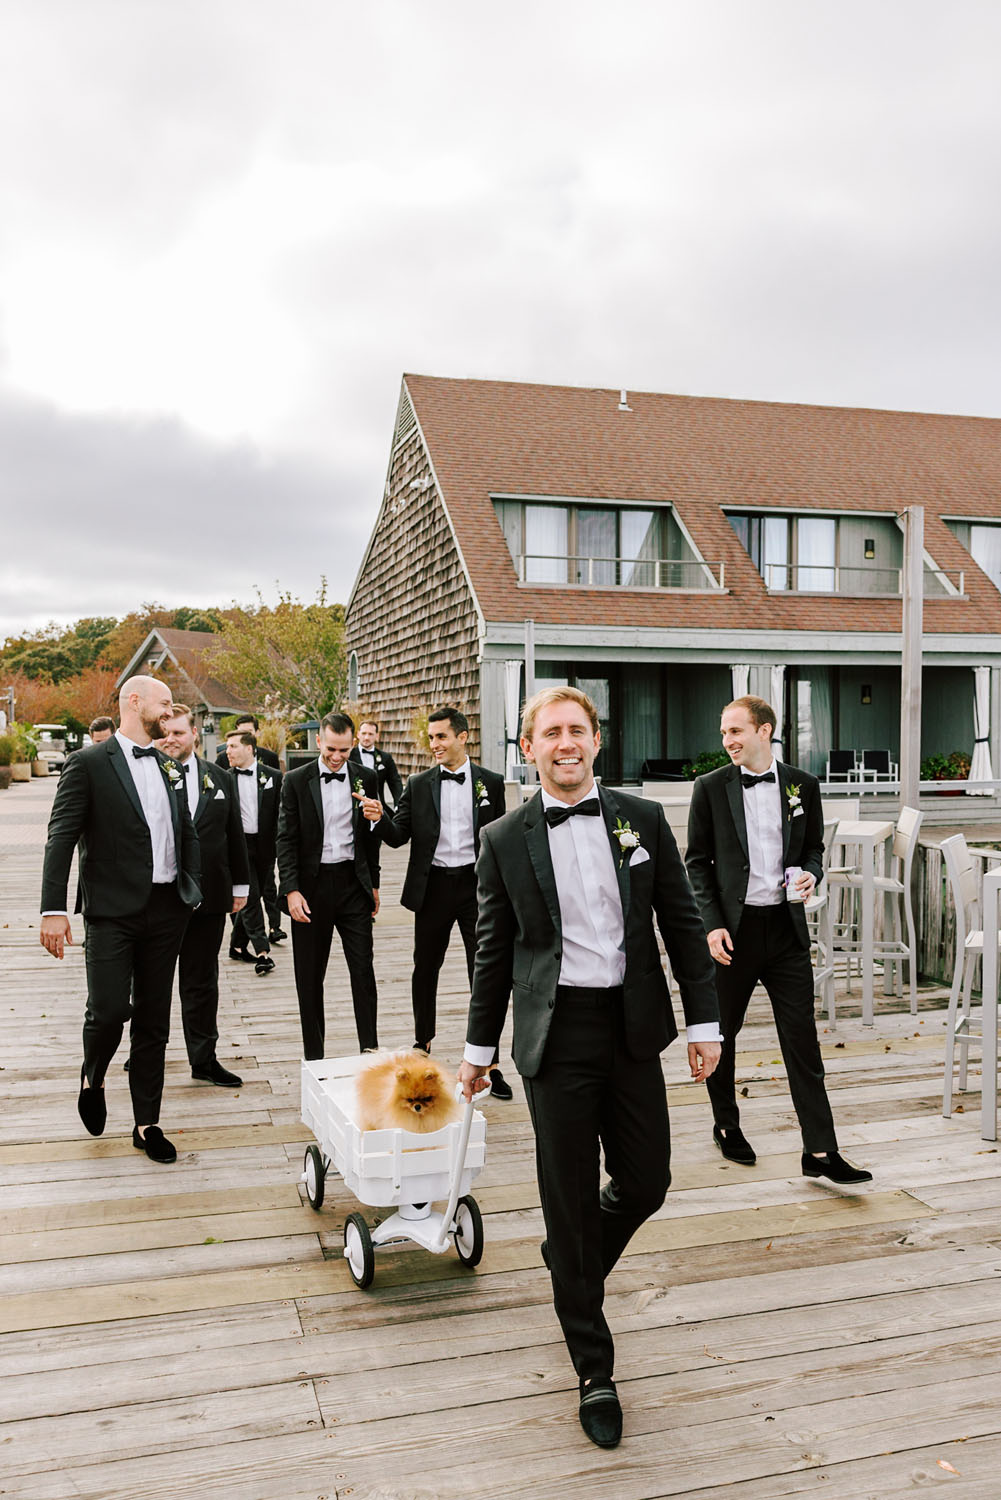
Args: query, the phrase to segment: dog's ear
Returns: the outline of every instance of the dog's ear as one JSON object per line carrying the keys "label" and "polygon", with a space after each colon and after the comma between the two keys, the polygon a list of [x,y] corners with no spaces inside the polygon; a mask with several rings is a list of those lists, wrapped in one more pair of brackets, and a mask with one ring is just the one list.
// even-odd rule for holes
{"label": "dog's ear", "polygon": [[438,1071],[434,1068],[428,1068],[424,1074],[424,1081],[431,1083],[438,1081]]}
{"label": "dog's ear", "polygon": [[407,1066],[401,1065],[396,1068],[396,1079],[398,1083],[404,1083],[408,1081],[410,1075]]}

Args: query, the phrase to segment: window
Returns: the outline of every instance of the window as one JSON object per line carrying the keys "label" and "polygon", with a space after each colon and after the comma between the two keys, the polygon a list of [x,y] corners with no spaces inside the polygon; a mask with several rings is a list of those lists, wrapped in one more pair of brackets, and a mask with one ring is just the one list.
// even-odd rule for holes
{"label": "window", "polygon": [[558,504],[505,498],[493,500],[497,517],[522,582],[603,587],[710,589],[722,587],[710,565],[701,560],[669,506],[649,507],[573,502]]}
{"label": "window", "polygon": [[568,512],[565,507],[538,505],[525,507],[525,580],[529,582],[565,582],[568,545]]}
{"label": "window", "polygon": [[1001,526],[970,524],[969,550],[974,560],[989,577],[997,588],[1001,590]]}

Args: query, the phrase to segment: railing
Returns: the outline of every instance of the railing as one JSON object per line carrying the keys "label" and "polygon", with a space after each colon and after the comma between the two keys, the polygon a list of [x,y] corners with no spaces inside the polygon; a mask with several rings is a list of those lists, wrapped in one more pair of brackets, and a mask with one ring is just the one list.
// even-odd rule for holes
{"label": "railing", "polygon": [[534,554],[522,554],[517,558],[519,581],[523,583],[566,584],[600,587],[700,590],[721,591],[725,588],[723,562],[689,560]]}
{"label": "railing", "polygon": [[[832,567],[808,564],[791,565],[768,563],[764,565],[763,575],[768,589],[773,592],[814,592],[838,594],[844,596],[880,596],[901,597],[903,570],[859,567]],[[965,573],[961,571],[951,576],[941,569],[926,569],[924,592],[936,596],[963,596],[965,592]]]}

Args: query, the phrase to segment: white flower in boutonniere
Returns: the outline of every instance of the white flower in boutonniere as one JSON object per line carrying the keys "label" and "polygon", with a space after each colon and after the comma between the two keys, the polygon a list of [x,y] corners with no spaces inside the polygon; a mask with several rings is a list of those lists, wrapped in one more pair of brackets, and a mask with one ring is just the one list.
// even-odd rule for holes
{"label": "white flower in boutonniere", "polygon": [[272,785],[271,779],[265,776],[264,772],[262,771],[259,777],[259,782],[262,788],[269,789]]}
{"label": "white flower in boutonniere", "polygon": [[488,801],[487,793],[484,784],[481,780],[476,780],[474,789],[476,797],[479,803],[483,804]]}
{"label": "white flower in boutonniere", "polygon": [[799,795],[799,786],[791,784],[785,788],[790,818],[793,818],[802,815],[801,799]]}
{"label": "white flower in boutonniere", "polygon": [[204,773],[202,781],[202,787],[203,791],[207,792],[211,790],[213,786],[213,782],[211,777],[208,773]]}
{"label": "white flower in boutonniere", "polygon": [[162,763],[162,768],[170,783],[176,787],[178,783],[182,781],[182,773],[179,768],[173,760],[169,759]]}
{"label": "white flower in boutonniere", "polygon": [[361,777],[356,775],[353,785],[354,792],[359,795],[364,795],[364,785]]}
{"label": "white flower in boutonniere", "polygon": [[641,841],[639,835],[632,830],[628,821],[623,823],[621,819],[616,818],[616,827],[613,831],[613,835],[619,843],[620,851],[619,867],[621,868],[627,853],[641,847]]}

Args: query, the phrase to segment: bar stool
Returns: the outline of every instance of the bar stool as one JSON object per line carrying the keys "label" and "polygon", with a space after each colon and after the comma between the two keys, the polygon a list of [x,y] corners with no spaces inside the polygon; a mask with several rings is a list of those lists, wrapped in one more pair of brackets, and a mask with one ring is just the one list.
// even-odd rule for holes
{"label": "bar stool", "polygon": [[827,1010],[830,1029],[836,1029],[836,1017],[832,915],[826,879],[831,860],[833,841],[839,820],[833,819],[824,823],[823,876],[810,899],[803,906],[811,933],[812,944],[816,947],[816,963],[813,968],[813,984],[815,996],[820,996]]}
{"label": "bar stool", "polygon": [[[905,959],[909,966],[910,1011],[917,1015],[917,948],[911,890],[911,878],[918,835],[925,814],[904,805],[897,820],[892,845],[891,871],[886,875],[876,875],[873,882],[875,890],[884,899],[884,937],[873,944],[873,957],[882,959],[885,973],[887,964],[894,965],[894,989],[898,996],[903,995],[902,968]],[[855,934],[857,915],[854,908],[839,925],[834,947],[845,951],[850,984],[852,955],[858,955],[859,945]],[[830,882],[833,889],[841,888],[854,894],[862,890],[862,875],[851,869],[831,870]],[[885,906],[890,901],[890,936],[886,935]],[[908,939],[903,941],[901,907]]]}
{"label": "bar stool", "polygon": [[[954,905],[956,921],[956,956],[947,1017],[942,1116],[949,1118],[952,1112],[953,1075],[956,1046],[960,1051],[958,1089],[961,1093],[967,1090],[968,1054],[970,1042],[982,1043],[982,1017],[971,1017],[971,994],[974,969],[984,950],[984,937],[981,900],[978,891],[977,872],[964,835],[958,834],[943,841],[940,847],[945,864]],[[983,1086],[997,1087],[991,1080],[997,1076],[985,1057]]]}

